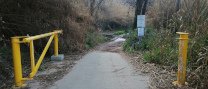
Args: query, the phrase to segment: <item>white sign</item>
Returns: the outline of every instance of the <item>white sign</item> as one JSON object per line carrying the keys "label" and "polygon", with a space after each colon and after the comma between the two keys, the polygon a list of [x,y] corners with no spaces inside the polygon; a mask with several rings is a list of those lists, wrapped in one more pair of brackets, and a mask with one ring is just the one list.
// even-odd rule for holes
{"label": "white sign", "polygon": [[138,36],[144,36],[144,28],[137,28],[138,32]]}
{"label": "white sign", "polygon": [[138,15],[137,18],[137,28],[145,28],[145,15]]}

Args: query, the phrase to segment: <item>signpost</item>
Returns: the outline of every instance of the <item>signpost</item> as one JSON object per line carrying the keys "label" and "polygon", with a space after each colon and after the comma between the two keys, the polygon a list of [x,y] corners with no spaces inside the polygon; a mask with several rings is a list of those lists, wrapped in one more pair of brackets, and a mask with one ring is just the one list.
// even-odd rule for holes
{"label": "signpost", "polygon": [[137,28],[138,34],[139,44],[141,42],[143,35],[144,37],[145,27],[145,15],[137,15]]}
{"label": "signpost", "polygon": [[137,28],[145,28],[145,15],[137,15]]}
{"label": "signpost", "polygon": [[137,28],[138,32],[138,37],[143,37],[144,35],[144,28]]}

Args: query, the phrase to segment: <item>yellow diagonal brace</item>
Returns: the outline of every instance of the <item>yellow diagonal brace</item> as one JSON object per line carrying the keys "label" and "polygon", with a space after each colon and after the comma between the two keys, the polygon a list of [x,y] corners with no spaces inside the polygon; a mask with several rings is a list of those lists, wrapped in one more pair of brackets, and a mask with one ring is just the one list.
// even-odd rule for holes
{"label": "yellow diagonal brace", "polygon": [[52,35],[46,45],[39,59],[38,60],[38,61],[34,69],[35,70],[30,73],[30,78],[34,77],[38,70],[41,64],[43,59],[44,59],[46,53],[54,37],[54,35]]}

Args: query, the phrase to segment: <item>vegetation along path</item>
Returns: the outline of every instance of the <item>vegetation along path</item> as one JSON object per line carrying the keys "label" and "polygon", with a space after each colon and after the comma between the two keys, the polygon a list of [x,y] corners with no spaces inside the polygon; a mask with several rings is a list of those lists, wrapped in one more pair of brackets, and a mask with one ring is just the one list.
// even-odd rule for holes
{"label": "vegetation along path", "polygon": [[148,76],[141,75],[135,72],[132,65],[120,54],[116,51],[120,48],[118,44],[122,41],[124,41],[125,40],[121,38],[117,38],[113,41],[105,44],[99,47],[98,50],[93,51],[85,55],[74,67],[71,72],[66,75],[60,80],[55,83],[51,88],[52,89],[147,89],[148,87],[147,81],[149,80]]}

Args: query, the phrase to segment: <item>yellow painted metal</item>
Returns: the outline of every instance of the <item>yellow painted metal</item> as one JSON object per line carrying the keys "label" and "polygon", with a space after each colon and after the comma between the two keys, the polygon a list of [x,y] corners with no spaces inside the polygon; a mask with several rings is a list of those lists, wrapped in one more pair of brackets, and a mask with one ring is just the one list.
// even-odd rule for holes
{"label": "yellow painted metal", "polygon": [[179,50],[178,65],[177,79],[178,80],[172,83],[175,85],[181,86],[186,84],[186,75],[187,61],[187,56],[188,42],[188,33],[180,32],[178,32],[176,33],[180,35],[179,42]]}
{"label": "yellow painted metal", "polygon": [[30,74],[30,78],[34,77],[38,70],[42,62],[42,61],[44,58],[47,51],[50,46],[51,42],[53,41],[54,35],[52,35],[46,45],[39,59],[38,60],[38,61],[35,67],[34,68],[34,72],[33,70]]}
{"label": "yellow painted metal", "polygon": [[15,81],[15,85],[18,86],[23,86],[24,82],[22,80],[22,72],[21,57],[20,46],[19,41],[20,43],[19,37],[13,37],[11,38],[12,42],[12,47],[13,57],[14,69]]}
{"label": "yellow painted metal", "polygon": [[58,34],[55,34],[54,37],[54,56],[58,56]]}
{"label": "yellow painted metal", "polygon": [[31,65],[31,71],[34,71],[35,63],[34,50],[34,46],[33,41],[30,41],[30,53]]}
{"label": "yellow painted metal", "polygon": [[55,34],[62,33],[64,31],[60,30],[56,30],[56,31],[48,33],[43,34],[30,37],[24,39],[23,41],[26,42],[30,42],[30,41],[39,39],[47,37]]}
{"label": "yellow painted metal", "polygon": [[[14,63],[15,84],[17,87],[21,87],[25,86],[24,81],[33,79],[33,78],[37,72],[44,58],[46,53],[49,48],[51,43],[52,43],[52,42],[54,38],[54,55],[57,56],[58,56],[58,34],[63,32],[61,31],[63,30],[55,30],[54,32],[38,35],[30,37],[28,36],[19,36],[10,38],[12,39],[13,61]],[[30,45],[30,52],[31,68],[31,72],[29,78],[23,78],[22,76],[22,72],[21,57],[20,44],[22,43],[29,43]],[[40,57],[37,62],[37,64],[35,64],[34,49],[34,40],[41,39],[39,38],[49,37],[47,36],[51,36],[44,49]],[[22,39],[24,40],[19,40]]]}

